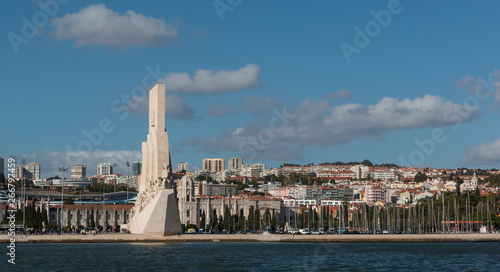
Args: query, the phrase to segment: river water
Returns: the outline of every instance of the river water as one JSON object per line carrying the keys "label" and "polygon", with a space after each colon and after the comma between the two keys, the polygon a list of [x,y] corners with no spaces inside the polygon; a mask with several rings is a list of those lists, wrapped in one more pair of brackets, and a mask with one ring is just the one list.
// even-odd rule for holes
{"label": "river water", "polygon": [[[3,252],[0,271],[206,271],[379,271],[500,271],[500,242],[472,242],[470,243],[267,243],[232,243],[130,244],[16,244],[16,265],[7,264],[8,256]],[[7,252],[6,244],[1,244],[2,251]]]}

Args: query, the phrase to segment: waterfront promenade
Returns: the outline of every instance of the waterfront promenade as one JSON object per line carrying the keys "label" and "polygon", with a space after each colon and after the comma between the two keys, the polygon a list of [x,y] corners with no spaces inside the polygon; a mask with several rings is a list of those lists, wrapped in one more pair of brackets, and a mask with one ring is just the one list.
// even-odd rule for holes
{"label": "waterfront promenade", "polygon": [[[346,243],[353,242],[357,243],[376,242],[500,242],[500,234],[393,234],[383,234],[375,235],[371,234],[339,235],[298,235],[256,234],[187,234],[168,236],[163,237],[132,234],[111,233],[109,234],[86,235],[76,234],[50,235],[15,235],[16,243],[159,243],[213,242],[278,242],[301,243]],[[0,243],[8,243],[10,237],[3,233],[0,237]]]}

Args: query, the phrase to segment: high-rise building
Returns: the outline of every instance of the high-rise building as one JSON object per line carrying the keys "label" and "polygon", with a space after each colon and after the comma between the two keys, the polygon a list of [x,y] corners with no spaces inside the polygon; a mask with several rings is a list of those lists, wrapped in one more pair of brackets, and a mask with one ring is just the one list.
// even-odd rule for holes
{"label": "high-rise building", "polygon": [[243,158],[239,158],[235,157],[234,158],[230,158],[228,162],[228,169],[233,170],[240,170],[242,167],[243,162]]}
{"label": "high-rise building", "polygon": [[242,169],[248,169],[255,168],[259,169],[259,171],[263,172],[267,169],[266,168],[265,164],[261,163],[246,163],[242,165]]}
{"label": "high-rise building", "polygon": [[34,162],[27,164],[25,168],[27,172],[29,172],[28,176],[31,176],[28,178],[31,178],[35,180],[39,180],[40,178],[40,166],[38,163]]}
{"label": "high-rise building", "polygon": [[82,164],[76,164],[71,167],[71,179],[80,179],[86,177],[86,166]]}
{"label": "high-rise building", "polygon": [[4,170],[4,159],[0,157],[0,173],[4,173],[5,175]]}
{"label": "high-rise building", "polygon": [[113,168],[111,164],[112,163],[100,163],[97,167],[97,175],[108,175],[113,174]]}
{"label": "high-rise building", "polygon": [[225,163],[224,159],[220,158],[206,158],[204,159],[203,160],[203,170],[211,172],[220,172],[225,170]]}
{"label": "high-rise building", "polygon": [[178,168],[177,172],[182,172],[180,171],[185,170],[187,173],[187,162],[179,162],[178,164]]}
{"label": "high-rise building", "polygon": [[142,165],[143,164],[139,161],[137,161],[132,163],[132,176],[136,176],[141,175]]}
{"label": "high-rise building", "polygon": [[24,167],[20,165],[16,165],[16,167],[14,169],[14,176],[17,178],[32,178],[31,173],[32,172],[26,171],[28,170]]}

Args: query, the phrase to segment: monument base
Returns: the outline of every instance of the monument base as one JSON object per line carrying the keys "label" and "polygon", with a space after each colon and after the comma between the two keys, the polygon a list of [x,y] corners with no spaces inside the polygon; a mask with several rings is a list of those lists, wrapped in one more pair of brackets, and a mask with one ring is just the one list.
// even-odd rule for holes
{"label": "monument base", "polygon": [[141,212],[133,217],[128,225],[128,229],[130,233],[163,236],[181,234],[182,232],[176,197],[173,189],[162,189]]}

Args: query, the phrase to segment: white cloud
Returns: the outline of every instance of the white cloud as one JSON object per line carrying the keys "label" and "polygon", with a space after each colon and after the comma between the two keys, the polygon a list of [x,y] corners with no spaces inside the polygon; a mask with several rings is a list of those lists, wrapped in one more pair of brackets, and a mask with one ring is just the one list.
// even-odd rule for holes
{"label": "white cloud", "polygon": [[325,99],[347,99],[351,98],[352,94],[350,90],[346,89],[342,89],[328,95],[324,96]]}
{"label": "white cloud", "polygon": [[493,165],[498,166],[500,163],[500,137],[494,141],[490,143],[485,144],[481,144],[476,147],[469,147],[466,154],[464,158],[464,163],[470,165]]}
{"label": "white cloud", "polygon": [[193,119],[195,118],[195,113],[194,109],[187,105],[182,98],[174,95],[166,95],[165,100],[166,104],[165,108],[166,116],[176,120],[180,120]]}
{"label": "white cloud", "polygon": [[489,74],[487,78],[481,77],[467,76],[459,80],[455,83],[455,87],[460,88],[465,88],[469,94],[474,96],[477,99],[481,101],[483,100],[490,99],[490,96],[493,94],[494,107],[500,105],[500,70],[494,70]]}
{"label": "white cloud", "polygon": [[[61,176],[63,174],[58,170],[62,167],[66,167],[71,168],[72,165],[82,163],[87,166],[87,175],[95,175],[97,171],[97,165],[100,163],[116,163],[115,173],[127,174],[126,161],[132,162],[142,158],[141,151],[125,150],[118,150],[110,151],[96,150],[91,152],[85,151],[47,151],[36,153],[28,153],[16,156],[16,162],[20,162],[22,157],[26,159],[26,163],[35,162],[40,163],[41,173],[41,177],[45,178],[57,175]],[[65,173],[65,177],[69,178],[70,174],[70,169]]]}
{"label": "white cloud", "polygon": [[307,99],[294,109],[289,111],[284,108],[273,111],[274,115],[260,116],[243,128],[239,128],[232,131],[223,131],[218,135],[208,138],[194,138],[185,142],[186,145],[198,145],[202,147],[202,151],[215,152],[225,149],[238,152],[248,160],[254,155],[260,158],[283,160],[300,159],[303,148],[310,146],[325,146],[348,142],[358,138],[372,138],[383,139],[383,134],[388,131],[430,127],[439,127],[453,125],[459,122],[467,122],[472,120],[480,114],[479,109],[466,105],[454,103],[437,96],[428,95],[422,98],[400,100],[388,97],[383,98],[375,105],[348,104],[332,107],[327,101],[314,102]]}
{"label": "white cloud", "polygon": [[182,92],[200,94],[217,94],[242,90],[257,87],[261,85],[259,81],[260,71],[260,67],[254,64],[247,64],[246,66],[234,71],[228,71],[224,70],[216,71],[200,69],[196,71],[195,75],[192,77],[186,73],[171,73],[158,81],[165,84],[166,90],[168,92]]}
{"label": "white cloud", "polygon": [[[183,98],[176,95],[165,95],[165,113],[166,117],[176,120],[182,120],[195,119],[195,110],[184,102]],[[149,114],[149,97],[148,94],[145,98],[141,98],[133,97],[131,101],[139,101],[141,102],[133,102],[138,104],[134,107],[130,107],[133,112],[141,114]]]}
{"label": "white cloud", "polygon": [[[165,84],[166,96],[166,116],[177,120],[196,119],[194,109],[187,105],[182,98],[171,93],[182,92],[194,94],[217,94],[238,91],[254,87],[260,86],[259,77],[261,68],[254,64],[249,64],[235,71],[227,71],[225,70],[215,71],[199,69],[192,78],[186,73],[170,73],[166,76],[157,82]],[[148,114],[148,97],[133,97],[131,101],[140,101],[137,106],[132,107],[133,112]],[[229,106],[214,105],[208,105],[208,113],[212,115],[222,115],[234,112]]]}
{"label": "white cloud", "polygon": [[163,20],[145,16],[129,10],[123,15],[108,8],[103,4],[93,4],[75,13],[66,15],[62,17],[57,17],[51,20],[51,24],[55,30],[54,35],[56,39],[63,40],[74,39],[76,46],[93,45],[99,45],[115,47],[144,46],[158,46],[170,43],[178,39],[179,37],[176,27],[168,24]]}
{"label": "white cloud", "polygon": [[217,116],[222,116],[235,113],[235,110],[227,105],[223,104],[213,104],[211,103],[207,105],[207,113],[208,115]]}
{"label": "white cloud", "polygon": [[273,98],[269,97],[247,96],[241,104],[241,107],[246,111],[252,114],[256,115],[264,112],[268,112],[275,108],[280,108],[282,107],[280,102]]}

